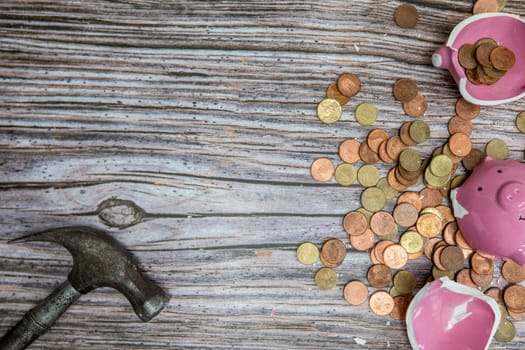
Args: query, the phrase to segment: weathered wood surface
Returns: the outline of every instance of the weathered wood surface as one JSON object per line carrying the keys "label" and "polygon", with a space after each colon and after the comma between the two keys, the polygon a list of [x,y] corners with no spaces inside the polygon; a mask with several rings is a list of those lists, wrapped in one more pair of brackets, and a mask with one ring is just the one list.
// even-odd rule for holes
{"label": "weathered wood surface", "polygon": [[[326,156],[337,162],[337,145],[348,136],[362,139],[370,129],[356,126],[352,111],[359,102],[372,101],[380,111],[378,124],[393,133],[407,118],[391,94],[391,85],[398,77],[414,77],[430,104],[424,120],[431,123],[432,139],[417,149],[427,154],[447,138],[446,124],[459,94],[447,72],[431,67],[430,54],[443,42],[454,25],[471,14],[469,1],[425,0],[417,2],[421,20],[415,30],[398,29],[391,18],[399,2],[391,1],[83,1],[3,1],[0,5],[0,190],[0,335],[65,279],[72,265],[67,251],[51,244],[6,245],[7,240],[41,229],[74,225],[87,225],[107,230],[131,250],[147,273],[173,295],[169,307],[150,323],[140,322],[123,296],[108,288],[84,295],[32,348],[41,349],[158,349],[162,348],[209,349],[237,348],[250,349],[408,349],[404,323],[372,315],[366,306],[350,308],[342,298],[343,282],[356,278],[363,279],[369,263],[367,255],[350,249],[345,263],[337,269],[341,281],[335,290],[319,292],[312,279],[318,266],[306,267],[295,261],[295,247],[304,240],[320,243],[326,237],[346,238],[341,226],[342,215],[359,206],[360,188],[315,183],[309,176],[309,165],[315,157]],[[475,120],[474,143],[481,148],[489,138],[498,137],[508,141],[513,159],[523,159],[524,137],[514,126],[515,113],[525,109],[525,100],[482,110],[482,116]],[[315,107],[339,73],[349,70],[361,76],[364,88],[345,108],[343,120],[334,125],[322,125],[316,118]],[[517,323],[518,335],[511,344],[493,343],[491,349],[522,349],[525,343],[525,323]],[[409,265],[423,284],[430,262],[421,259]],[[525,15],[525,2],[509,0],[506,12]],[[366,345],[357,345],[355,337],[366,340]]]}

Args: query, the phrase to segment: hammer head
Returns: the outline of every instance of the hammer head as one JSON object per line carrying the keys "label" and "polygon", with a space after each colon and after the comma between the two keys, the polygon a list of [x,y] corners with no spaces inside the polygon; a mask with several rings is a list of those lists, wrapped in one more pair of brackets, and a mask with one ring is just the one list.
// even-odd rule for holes
{"label": "hammer head", "polygon": [[77,291],[83,294],[100,287],[111,287],[121,292],[130,302],[135,312],[143,321],[147,322],[157,315],[168,303],[169,297],[162,289],[153,282],[145,277],[139,270],[130,253],[114,239],[104,232],[85,227],[66,227],[39,232],[10,241],[9,243],[36,241],[48,241],[62,245],[70,252],[73,258],[73,268],[68,277],[70,283]]}

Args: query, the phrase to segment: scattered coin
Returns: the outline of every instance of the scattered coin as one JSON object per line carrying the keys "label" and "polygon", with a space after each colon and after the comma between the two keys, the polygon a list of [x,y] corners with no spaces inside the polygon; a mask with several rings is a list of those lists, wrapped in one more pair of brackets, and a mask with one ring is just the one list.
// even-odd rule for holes
{"label": "scattered coin", "polygon": [[515,284],[520,283],[525,280],[525,267],[518,264],[511,260],[506,260],[503,264],[501,268],[501,273],[505,280],[511,283]]}
{"label": "scattered coin", "polygon": [[473,14],[477,14],[491,12],[497,12],[499,7],[497,0],[477,0],[474,4],[474,5],[472,10]]}
{"label": "scattered coin", "polygon": [[392,244],[385,249],[383,254],[383,258],[385,262],[385,265],[393,269],[399,269],[403,267],[407,264],[408,260],[408,254],[404,247],[398,244]]}
{"label": "scattered coin", "polygon": [[414,80],[407,78],[401,78],[396,81],[393,87],[393,94],[396,99],[402,102],[407,102],[413,99],[417,96],[418,92],[417,86]]}
{"label": "scattered coin", "polygon": [[485,152],[481,150],[474,148],[469,153],[469,154],[462,159],[462,162],[466,170],[470,171],[474,169],[486,156]]}
{"label": "scattered coin", "polygon": [[336,182],[340,185],[345,186],[349,186],[353,184],[356,180],[357,176],[357,172],[355,168],[352,164],[347,163],[343,163],[339,165],[338,165],[335,171],[335,176]]}
{"label": "scattered coin", "polygon": [[326,98],[333,99],[337,100],[341,106],[345,105],[349,102],[350,98],[342,94],[339,90],[336,83],[333,83],[328,86],[326,93]]}
{"label": "scattered coin", "polygon": [[385,211],[378,211],[373,214],[370,220],[370,228],[376,235],[380,236],[384,236],[388,235],[392,232],[395,227],[394,219],[390,213]]}
{"label": "scattered coin", "polygon": [[446,270],[456,271],[463,267],[464,259],[463,253],[461,249],[454,245],[449,245],[443,249],[440,255],[440,261],[443,266]]}
{"label": "scattered coin", "polygon": [[459,157],[463,157],[469,154],[472,148],[472,142],[468,136],[462,133],[456,133],[450,136],[448,144],[451,152],[455,155]]}
{"label": "scattered coin", "polygon": [[327,267],[333,268],[339,266],[344,260],[346,256],[346,247],[344,243],[340,240],[335,238],[332,238],[325,241],[322,246],[320,254],[320,259],[323,264]]}
{"label": "scattered coin", "polygon": [[427,141],[430,136],[430,129],[427,123],[423,121],[419,120],[413,121],[409,128],[409,134],[412,139],[417,143],[419,144],[424,142]]}
{"label": "scattered coin", "polygon": [[334,123],[338,121],[342,115],[342,108],[339,102],[335,99],[325,98],[318,104],[317,109],[317,114],[319,119],[324,123],[329,124]]}
{"label": "scattered coin", "polygon": [[394,308],[394,300],[387,291],[378,290],[371,295],[369,299],[369,306],[371,311],[380,316],[385,316],[390,314]]}
{"label": "scattered coin", "polygon": [[403,4],[396,8],[394,15],[394,19],[396,23],[399,27],[407,29],[414,28],[418,22],[419,16],[417,9],[413,6],[409,4]]}
{"label": "scattered coin", "polygon": [[448,125],[448,130],[451,135],[460,132],[469,136],[471,135],[473,128],[472,123],[470,120],[466,120],[461,118],[457,116],[454,116],[449,120]]}
{"label": "scattered coin", "polygon": [[358,236],[352,235],[349,236],[350,243],[353,248],[358,251],[365,251],[373,247],[374,245],[375,240],[375,236],[373,232],[369,229],[366,229],[364,233]]}
{"label": "scattered coin", "polygon": [[389,133],[382,129],[374,129],[369,132],[369,133],[367,137],[367,143],[369,147],[373,152],[377,153],[379,152],[379,148],[382,142],[383,142],[389,138]]}
{"label": "scattered coin", "polygon": [[515,55],[510,49],[505,47],[500,46],[493,49],[490,53],[490,62],[495,69],[505,71],[510,70],[514,66],[515,62]]}
{"label": "scattered coin", "polygon": [[326,182],[331,180],[334,174],[335,170],[334,164],[331,160],[327,158],[322,157],[316,159],[311,165],[311,170],[310,168],[311,176],[317,181],[322,182]]}
{"label": "scattered coin", "polygon": [[314,264],[317,260],[319,256],[319,251],[317,247],[313,243],[309,242],[304,242],[297,248],[296,253],[297,260],[301,263],[305,265],[310,265]]}
{"label": "scattered coin", "polygon": [[503,293],[503,298],[506,305],[508,309],[516,312],[521,313],[525,312],[525,287],[520,285],[514,284],[506,288]]}
{"label": "scattered coin", "polygon": [[509,151],[507,144],[503,140],[499,139],[491,139],[486,145],[485,151],[487,156],[489,156],[495,159],[506,159],[508,155]]}
{"label": "scattered coin", "polygon": [[456,103],[455,106],[455,111],[457,116],[465,120],[471,120],[477,117],[480,113],[480,106],[478,105],[473,104],[469,102],[463,98],[459,98]]}
{"label": "scattered coin", "polygon": [[339,76],[337,81],[337,85],[338,89],[344,96],[351,97],[358,93],[361,88],[361,82],[359,78],[355,75],[351,73],[344,73]]}
{"label": "scattered coin", "polygon": [[415,254],[423,251],[425,247],[425,239],[417,231],[413,230],[408,230],[402,234],[399,240],[400,245],[404,247],[408,254]]}
{"label": "scattered coin", "polygon": [[507,320],[503,320],[503,321],[500,326],[497,330],[494,336],[494,338],[498,341],[505,342],[509,342],[513,340],[516,334],[516,329],[514,325],[511,321]]}
{"label": "scattered coin", "polygon": [[525,111],[518,113],[515,123],[516,123],[516,126],[521,133],[525,133]]}
{"label": "scattered coin", "polygon": [[477,273],[483,275],[492,274],[494,268],[494,264],[493,259],[487,257],[483,255],[478,252],[477,252],[472,255],[471,260],[471,268]]}
{"label": "scattered coin", "polygon": [[392,278],[392,273],[389,267],[383,264],[374,264],[368,269],[367,276],[368,281],[370,285],[375,288],[382,288],[386,287],[391,284]]}
{"label": "scattered coin", "polygon": [[370,164],[366,164],[362,166],[358,170],[357,174],[357,178],[359,182],[362,186],[367,187],[375,186],[379,180],[380,176],[380,172],[379,171],[376,167]]}
{"label": "scattered coin", "polygon": [[408,101],[404,102],[403,103],[403,109],[406,115],[415,118],[423,116],[426,111],[428,107],[427,101],[425,97],[426,96],[420,95],[422,94],[417,94],[414,98]]}
{"label": "scattered coin", "polygon": [[418,218],[418,212],[417,208],[413,204],[408,202],[398,203],[395,207],[393,211],[393,217],[396,223],[403,227],[409,227],[413,226],[416,222]]}
{"label": "scattered coin", "polygon": [[338,278],[336,272],[330,268],[326,267],[323,267],[316,272],[315,277],[315,282],[319,289],[324,290],[329,290],[334,288],[337,284]]}
{"label": "scattered coin", "polygon": [[360,142],[356,140],[352,139],[347,139],[340,144],[338,151],[340,157],[344,162],[353,164],[361,160],[359,153]]}
{"label": "scattered coin", "polygon": [[362,104],[358,105],[355,111],[355,117],[357,122],[362,125],[369,125],[373,124],[376,120],[378,115],[378,112],[376,107],[370,103],[360,103]]}
{"label": "scattered coin", "polygon": [[343,227],[347,233],[351,236],[358,236],[364,234],[368,227],[368,220],[366,216],[362,213],[357,211],[353,211],[347,214],[346,214],[343,220]]}
{"label": "scattered coin", "polygon": [[367,300],[368,296],[368,289],[365,284],[360,281],[355,280],[347,283],[343,290],[343,295],[345,300],[351,305],[357,306],[363,304]]}
{"label": "scattered coin", "polygon": [[371,212],[375,212],[383,209],[386,203],[386,197],[384,192],[380,189],[376,187],[368,187],[362,192],[361,197],[361,202],[363,207]]}
{"label": "scattered coin", "polygon": [[394,302],[394,306],[390,314],[391,318],[395,320],[401,320],[401,321],[406,319],[406,315],[410,301],[410,297],[400,295],[398,296],[393,297]]}
{"label": "scattered coin", "polygon": [[411,295],[416,286],[416,279],[413,273],[407,270],[400,270],[394,275],[393,280],[393,284],[397,291],[402,295]]}

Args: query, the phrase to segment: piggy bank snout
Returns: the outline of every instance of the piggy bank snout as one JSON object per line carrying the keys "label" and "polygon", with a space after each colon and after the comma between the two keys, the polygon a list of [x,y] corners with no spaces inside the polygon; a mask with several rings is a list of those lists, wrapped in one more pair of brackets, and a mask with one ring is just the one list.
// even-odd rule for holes
{"label": "piggy bank snout", "polygon": [[499,205],[503,208],[507,210],[514,211],[520,211],[525,210],[525,184],[520,182],[515,181],[511,181],[504,184],[500,187],[497,193],[497,198]]}

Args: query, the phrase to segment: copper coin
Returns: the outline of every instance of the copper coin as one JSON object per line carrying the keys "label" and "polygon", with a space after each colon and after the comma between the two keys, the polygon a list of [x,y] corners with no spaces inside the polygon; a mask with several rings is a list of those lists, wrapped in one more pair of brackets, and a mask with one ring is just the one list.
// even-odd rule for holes
{"label": "copper coin", "polygon": [[396,23],[399,27],[407,29],[415,27],[418,21],[419,17],[417,9],[413,6],[409,4],[403,4],[396,8],[394,15],[394,19]]}
{"label": "copper coin", "polygon": [[514,284],[506,288],[503,293],[503,297],[505,304],[509,310],[519,313],[525,312],[525,288],[522,286]]}
{"label": "copper coin", "polygon": [[359,153],[360,142],[356,140],[352,139],[347,139],[340,144],[338,151],[340,157],[344,162],[349,163],[355,163],[361,159]]}
{"label": "copper coin", "polygon": [[506,260],[503,264],[501,268],[501,273],[504,278],[510,283],[514,283],[515,284],[520,283],[525,280],[525,267],[518,264],[511,260]]}
{"label": "copper coin", "polygon": [[471,69],[475,68],[478,64],[477,60],[476,59],[476,45],[466,43],[468,44],[463,44],[460,48],[458,52],[458,58],[459,62],[462,67],[467,69]]}
{"label": "copper coin", "polygon": [[490,60],[494,68],[501,70],[506,71],[510,69],[514,66],[515,62],[515,56],[513,52],[508,48],[500,46],[493,49],[490,53]]}
{"label": "copper coin", "polygon": [[457,116],[454,116],[449,120],[448,125],[448,130],[451,135],[460,132],[468,136],[470,136],[472,132],[473,128],[472,123],[470,120],[466,120],[461,118]]}
{"label": "copper coin", "polygon": [[410,131],[409,133],[410,126],[412,122],[406,122],[401,125],[399,132],[399,136],[401,140],[405,145],[409,146],[413,146],[417,145],[417,142],[413,140],[410,136]]}
{"label": "copper coin", "polygon": [[493,274],[489,274],[483,275],[477,273],[473,270],[471,269],[470,273],[472,281],[478,286],[483,289],[486,289],[491,283],[493,279]]}
{"label": "copper coin", "polygon": [[458,229],[456,232],[456,238],[455,236],[456,245],[463,249],[472,249],[471,247],[464,237],[461,231],[461,230]]}
{"label": "copper coin", "polygon": [[472,281],[470,273],[470,269],[466,268],[462,268],[464,269],[459,270],[456,275],[456,282],[473,288],[477,288],[477,285]]}
{"label": "copper coin", "polygon": [[384,257],[383,259],[384,250],[389,246],[394,244],[394,242],[389,240],[383,240],[378,242],[375,246],[373,250],[373,254],[378,262],[382,264],[384,264]]}
{"label": "copper coin", "polygon": [[394,301],[391,295],[385,291],[379,290],[371,295],[369,299],[369,307],[371,311],[377,315],[381,316],[385,316],[390,314],[394,307]]}
{"label": "copper coin", "polygon": [[490,55],[491,51],[497,47],[496,45],[489,43],[485,43],[478,45],[476,49],[476,58],[478,62],[481,66],[490,67],[492,66],[490,59]]}
{"label": "copper coin", "polygon": [[410,298],[406,296],[396,296],[392,299],[394,299],[394,305],[393,309],[390,314],[391,317],[396,320],[405,320],[408,307],[410,303]]}
{"label": "copper coin", "polygon": [[331,180],[333,176],[335,171],[335,167],[333,163],[330,159],[326,158],[317,158],[311,165],[310,171],[312,177],[317,181],[322,182],[326,182]]}
{"label": "copper coin", "polygon": [[488,68],[480,65],[476,68],[480,82],[481,80],[482,84],[485,84],[490,85],[496,83],[498,80],[499,79],[492,76],[491,76],[485,72],[486,68]]}
{"label": "copper coin", "polygon": [[367,276],[368,281],[370,285],[375,288],[383,288],[389,286],[392,280],[392,273],[389,267],[383,264],[374,264],[368,269]]}
{"label": "copper coin", "polygon": [[407,148],[407,147],[401,140],[399,136],[393,136],[388,139],[386,146],[386,151],[389,157],[396,160],[398,159],[401,152]]}
{"label": "copper coin", "polygon": [[407,264],[408,260],[408,254],[405,248],[398,244],[394,244],[385,248],[383,253],[383,257],[385,265],[393,269],[399,269],[403,267]]}
{"label": "copper coin", "polygon": [[503,292],[500,288],[496,287],[491,287],[484,292],[484,294],[490,297],[496,301],[499,304],[503,303]]}
{"label": "copper coin", "polygon": [[346,284],[343,290],[343,295],[345,300],[351,305],[357,306],[363,304],[367,300],[368,296],[368,289],[365,284],[360,281],[351,281]]}
{"label": "copper coin", "polygon": [[344,73],[339,76],[337,82],[337,86],[339,90],[344,96],[351,97],[358,93],[361,87],[361,82],[359,78],[355,75],[351,73]]}
{"label": "copper coin", "polygon": [[434,207],[441,204],[443,199],[442,195],[441,194],[438,190],[428,189],[430,188],[425,188],[420,191],[419,195],[422,202],[422,208],[433,207]]}
{"label": "copper coin", "polygon": [[432,237],[425,242],[424,249],[424,253],[426,257],[430,260],[432,260],[433,251],[438,243],[442,242],[442,239],[438,237]]}
{"label": "copper coin", "polygon": [[443,266],[446,270],[455,271],[463,267],[464,259],[463,253],[461,249],[454,245],[449,245],[443,249],[440,255],[440,261]]}
{"label": "copper coin", "polygon": [[415,98],[418,93],[417,85],[414,80],[407,78],[401,78],[396,81],[393,87],[393,94],[396,99],[402,102],[407,102]]}
{"label": "copper coin", "polygon": [[359,151],[359,155],[360,157],[365,163],[370,164],[374,164],[378,162],[379,160],[379,155],[375,152],[371,150],[367,143],[368,142],[363,142],[360,144]]}
{"label": "copper coin", "polygon": [[485,152],[479,149],[473,148],[462,160],[462,162],[466,170],[471,171],[480,163],[486,156]]}
{"label": "copper coin", "polygon": [[456,222],[451,222],[447,224],[446,224],[443,230],[442,235],[445,242],[450,245],[454,245],[456,244],[455,240],[456,232],[458,228]]}
{"label": "copper coin", "polygon": [[370,220],[370,228],[376,235],[381,236],[385,236],[390,234],[393,230],[395,226],[394,219],[390,213],[385,211],[379,211],[374,213]]}
{"label": "copper coin", "polygon": [[446,244],[445,246],[437,244],[432,254],[432,260],[436,268],[437,268],[442,271],[446,271],[446,269],[441,262],[441,254],[446,247]]}
{"label": "copper coin", "polygon": [[367,138],[367,142],[369,147],[373,152],[377,153],[379,152],[379,148],[382,142],[386,141],[389,137],[389,133],[382,129],[372,129],[368,134]]}
{"label": "copper coin", "polygon": [[482,82],[478,74],[477,65],[476,68],[471,69],[467,69],[465,70],[465,74],[469,82],[475,85],[479,85],[483,83]]}
{"label": "copper coin", "polygon": [[472,11],[473,14],[477,14],[491,12],[498,12],[499,6],[497,0],[477,0],[474,4]]}
{"label": "copper coin", "polygon": [[441,219],[436,215],[429,213],[427,213],[420,216],[419,217],[416,223],[416,227],[418,232],[423,236],[429,238],[434,237],[440,234],[443,228],[443,224]]}
{"label": "copper coin", "polygon": [[469,102],[463,98],[459,98],[456,102],[455,107],[455,111],[457,116],[463,119],[467,120],[471,120],[477,117],[480,113],[480,106],[478,105],[473,104]]}
{"label": "copper coin", "polygon": [[427,101],[425,97],[421,94],[417,94],[414,98],[406,102],[403,102],[403,109],[406,115],[415,118],[423,116],[426,111],[428,107]]}
{"label": "copper coin", "polygon": [[416,207],[410,203],[406,202],[404,203],[400,203],[396,205],[393,211],[393,215],[395,222],[399,225],[403,227],[409,227],[415,224],[418,218],[418,211]]}
{"label": "copper coin", "polygon": [[346,246],[341,240],[334,238],[331,239],[329,239],[323,243],[319,257],[322,263],[327,267],[331,267],[331,268],[339,266],[344,260],[346,256]]}
{"label": "copper coin", "polygon": [[466,135],[462,133],[456,133],[451,135],[448,143],[450,150],[454,155],[459,157],[463,157],[469,154],[472,148],[472,142],[470,138]]}
{"label": "copper coin", "polygon": [[351,245],[355,250],[360,251],[365,251],[373,247],[374,245],[375,240],[375,236],[373,232],[369,229],[367,229],[364,233],[358,236],[350,236],[349,239]]}
{"label": "copper coin", "polygon": [[494,266],[494,264],[493,259],[491,259],[482,255],[478,252],[477,252],[472,255],[471,260],[471,267],[476,273],[484,275],[491,274],[492,274]]}
{"label": "copper coin", "polygon": [[363,213],[356,211],[352,211],[345,215],[343,222],[343,228],[349,235],[354,236],[358,236],[364,233],[368,227],[368,219]]}
{"label": "copper coin", "polygon": [[450,223],[455,222],[455,217],[454,215],[451,207],[444,205],[439,205],[435,207],[440,211],[444,224],[446,225]]}
{"label": "copper coin", "polygon": [[395,173],[396,168],[391,168],[387,175],[387,181],[390,186],[397,191],[403,191],[407,189],[407,186],[404,185],[397,180]]}
{"label": "copper coin", "polygon": [[384,140],[380,145],[378,152],[379,158],[384,162],[388,164],[393,164],[397,161],[396,160],[390,157],[387,152],[386,149],[387,144],[388,140]]}
{"label": "copper coin", "polygon": [[328,87],[326,91],[326,97],[329,98],[337,100],[341,105],[345,105],[349,102],[350,98],[342,94],[341,93],[338,88],[336,83],[331,83]]}
{"label": "copper coin", "polygon": [[510,310],[507,310],[508,315],[514,320],[519,321],[524,321],[525,319],[525,312],[521,312],[521,313]]}
{"label": "copper coin", "polygon": [[397,200],[397,204],[404,203],[408,203],[412,204],[417,210],[419,212],[422,208],[423,204],[419,193],[410,191],[408,191],[403,193],[399,196]]}

